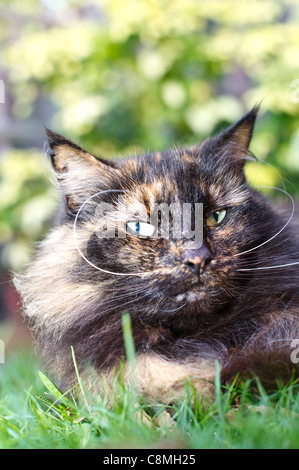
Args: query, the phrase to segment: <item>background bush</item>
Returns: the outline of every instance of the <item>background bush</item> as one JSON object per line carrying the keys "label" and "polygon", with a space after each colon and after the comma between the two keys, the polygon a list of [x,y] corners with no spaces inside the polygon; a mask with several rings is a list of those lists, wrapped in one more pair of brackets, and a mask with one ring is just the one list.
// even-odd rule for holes
{"label": "background bush", "polygon": [[56,201],[55,191],[49,179],[49,170],[42,155],[46,153],[44,125],[74,140],[96,154],[110,158],[143,151],[161,150],[173,145],[191,145],[230,124],[257,103],[261,101],[261,111],[252,146],[259,159],[271,165],[251,165],[249,172],[252,178],[260,179],[263,184],[280,185],[279,173],[294,184],[289,189],[294,194],[299,184],[298,131],[299,115],[298,27],[299,7],[297,0],[266,0],[262,1],[222,0],[197,1],[193,0],[51,0],[1,1],[0,29],[1,39],[0,71],[2,100],[0,107],[0,235],[2,274],[11,269],[22,269],[28,260],[33,241],[41,239],[54,212]]}

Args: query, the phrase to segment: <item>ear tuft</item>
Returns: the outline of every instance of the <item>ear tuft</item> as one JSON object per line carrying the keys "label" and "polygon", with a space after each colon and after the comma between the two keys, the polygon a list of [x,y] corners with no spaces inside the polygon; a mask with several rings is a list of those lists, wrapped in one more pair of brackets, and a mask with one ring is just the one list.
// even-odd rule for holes
{"label": "ear tuft", "polygon": [[62,136],[47,128],[45,128],[46,133],[48,138],[48,141],[50,148],[54,149],[57,145],[58,146],[66,144],[71,145],[78,148],[78,146],[68,139],[66,137]]}
{"label": "ear tuft", "polygon": [[218,138],[218,140],[221,145],[225,145],[226,143],[230,143],[241,148],[248,150],[252,136],[255,123],[256,119],[259,109],[259,105],[256,105],[238,121],[222,133]]}
{"label": "ear tuft", "polygon": [[252,137],[254,126],[259,108],[260,106],[256,105],[240,119],[219,135],[215,137],[207,139],[203,142],[199,148],[199,151],[208,155],[213,155],[217,159],[223,158],[233,166],[238,172],[242,171],[245,163],[249,154],[253,157],[249,149],[250,142]]}
{"label": "ear tuft", "polygon": [[87,153],[79,146],[70,140],[63,136],[58,134],[47,128],[45,128],[46,134],[47,134],[48,142],[50,150],[49,154],[53,165],[55,170],[59,172],[63,169],[57,165],[58,161],[58,156],[61,152],[61,149],[65,149],[68,148],[69,150],[73,149],[77,154],[77,152],[81,154]]}

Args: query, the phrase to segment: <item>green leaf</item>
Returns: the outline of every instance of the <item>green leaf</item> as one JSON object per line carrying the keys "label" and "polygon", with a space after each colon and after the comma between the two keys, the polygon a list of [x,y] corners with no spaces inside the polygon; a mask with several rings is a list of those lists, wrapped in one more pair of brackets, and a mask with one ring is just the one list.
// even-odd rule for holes
{"label": "green leaf", "polygon": [[39,376],[45,386],[56,399],[59,399],[64,398],[63,395],[63,394],[49,378],[40,371],[39,372]]}

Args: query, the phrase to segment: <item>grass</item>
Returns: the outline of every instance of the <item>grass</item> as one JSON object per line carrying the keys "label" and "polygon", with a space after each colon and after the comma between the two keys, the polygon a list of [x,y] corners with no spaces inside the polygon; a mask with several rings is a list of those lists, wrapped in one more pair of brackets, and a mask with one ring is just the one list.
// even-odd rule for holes
{"label": "grass", "polygon": [[[186,384],[185,398],[179,404],[167,407],[163,405],[149,406],[138,397],[134,385],[127,387],[119,380],[115,382],[113,394],[90,395],[79,375],[73,350],[73,360],[78,380],[77,386],[66,395],[59,390],[50,378],[41,371],[41,366],[33,352],[27,350],[18,353],[7,360],[5,364],[0,364],[0,449],[78,449],[91,448],[114,449],[235,449],[239,448],[248,449],[290,449],[299,447],[299,383],[293,383],[281,388],[272,395],[267,395],[258,382],[255,383],[258,393],[252,394],[249,380],[241,385],[233,384],[225,390],[221,389],[218,370],[215,383],[215,400],[212,404],[198,399],[191,384]],[[123,319],[123,331],[127,357],[134,370],[135,352],[129,315],[124,314]],[[77,401],[74,396],[80,397]]]}
{"label": "grass", "polygon": [[260,388],[258,397],[251,395],[247,382],[241,387],[233,386],[223,392],[216,380],[216,401],[208,406],[194,399],[192,387],[186,387],[186,396],[180,405],[167,408],[162,407],[150,410],[149,417],[147,404],[136,401],[135,392],[125,387],[120,383],[116,384],[115,395],[112,406],[109,408],[104,398],[88,396],[86,391],[81,400],[76,401],[63,395],[49,378],[40,371],[40,366],[32,351],[22,351],[0,366],[0,448],[16,448],[20,449],[35,448],[58,448],[62,449],[95,448],[115,449],[122,448],[174,449],[243,448],[299,448],[299,401],[298,386],[294,384],[280,389],[277,393],[269,396]]}

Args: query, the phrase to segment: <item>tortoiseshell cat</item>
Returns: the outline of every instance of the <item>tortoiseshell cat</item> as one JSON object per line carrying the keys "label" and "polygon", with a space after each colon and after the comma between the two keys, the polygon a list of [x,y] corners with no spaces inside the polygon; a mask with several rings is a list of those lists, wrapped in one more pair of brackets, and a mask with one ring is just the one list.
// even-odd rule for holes
{"label": "tortoiseshell cat", "polygon": [[[177,149],[123,160],[107,161],[94,157],[67,139],[48,130],[52,162],[64,196],[64,210],[59,223],[40,246],[35,259],[25,274],[15,278],[23,299],[25,315],[34,332],[42,352],[65,392],[76,380],[71,353],[72,345],[83,377],[92,391],[100,391],[102,373],[109,380],[125,354],[121,319],[124,312],[130,313],[137,357],[136,367],[139,390],[148,399],[169,403],[183,396],[186,378],[190,377],[200,393],[212,393],[216,359],[220,364],[223,384],[239,374],[242,379],[256,374],[267,389],[275,388],[277,380],[288,381],[292,375],[299,376],[299,367],[291,359],[291,340],[299,338],[298,314],[299,310],[298,267],[291,264],[299,250],[298,238],[285,217],[260,194],[248,186],[243,172],[257,112],[255,107],[235,124],[219,135],[189,149]],[[174,202],[203,203],[203,243],[200,248],[189,249],[184,238],[154,238],[150,236],[142,208],[148,212],[153,204],[163,202],[169,204]],[[98,215],[87,209],[86,200],[98,204],[104,201],[117,208],[117,191],[121,192],[126,203],[134,215],[133,220],[126,220],[133,229],[122,238],[100,238],[95,236]],[[91,374],[83,367],[88,362],[98,374]],[[130,381],[129,364],[125,368],[125,378]]]}

